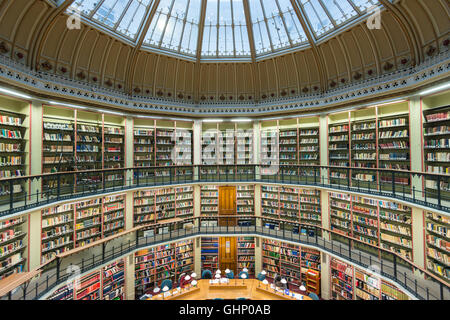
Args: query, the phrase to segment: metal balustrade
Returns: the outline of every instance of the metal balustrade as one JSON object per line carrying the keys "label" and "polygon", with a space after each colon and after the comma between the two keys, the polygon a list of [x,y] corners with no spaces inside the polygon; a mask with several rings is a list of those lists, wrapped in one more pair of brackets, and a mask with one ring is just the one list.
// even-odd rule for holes
{"label": "metal balustrade", "polygon": [[[332,234],[335,232],[320,227],[306,224],[280,221],[280,230],[269,229],[262,226],[262,221],[268,218],[249,216],[244,218],[251,223],[244,226],[234,225],[233,221],[242,217],[216,217],[222,220],[219,226],[208,226],[202,225],[202,217],[190,218],[183,221],[194,221],[194,227],[189,229],[180,227],[184,223],[173,224],[180,226],[162,234],[144,235],[144,231],[155,226],[143,226],[127,233],[128,241],[122,239],[120,243],[114,242],[124,236],[115,237],[109,241],[102,240],[88,246],[89,250],[74,249],[73,254],[64,252],[63,257],[58,256],[39,268],[42,272],[39,277],[22,284],[5,296],[1,297],[0,300],[15,299],[19,300],[46,299],[56,290],[69,283],[74,279],[71,270],[75,264],[79,269],[79,276],[102,267],[107,264],[134,253],[138,250],[194,237],[229,236],[255,236],[289,242],[302,246],[307,246],[352,263],[358,267],[369,269],[377,276],[382,276],[417,299],[436,300],[450,300],[450,285],[427,271],[420,268],[397,254],[382,248],[375,247],[379,255],[353,248],[351,241],[363,243],[357,239],[353,239],[347,244],[328,239],[324,233]],[[305,229],[311,231],[304,234],[286,229],[286,224],[297,225],[298,230]],[[323,236],[318,236],[320,230]],[[383,258],[379,259],[382,252]]]}
{"label": "metal balustrade", "polygon": [[[10,215],[60,201],[139,188],[198,183],[270,183],[324,188],[332,190],[347,192],[355,192],[370,196],[380,196],[450,213],[450,175],[394,170],[323,166],[315,166],[283,165],[271,167],[260,165],[192,165],[190,166],[153,167],[140,167],[55,173],[14,178],[0,179],[0,218],[4,218]],[[361,171],[370,173],[377,178],[373,181],[361,181],[352,178],[352,174]],[[335,172],[345,172],[346,179],[339,179],[331,174]],[[397,184],[398,179],[407,177],[409,184]],[[104,179],[115,175],[120,178],[114,180]]]}

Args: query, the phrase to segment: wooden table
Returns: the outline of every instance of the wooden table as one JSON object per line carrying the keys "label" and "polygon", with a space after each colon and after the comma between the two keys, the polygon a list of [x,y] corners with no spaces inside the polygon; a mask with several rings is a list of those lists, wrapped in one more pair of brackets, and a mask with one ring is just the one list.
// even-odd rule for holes
{"label": "wooden table", "polygon": [[[238,298],[244,298],[252,300],[290,300],[299,301],[296,298],[285,295],[270,288],[270,284],[266,286],[256,279],[248,279],[244,280],[240,279],[233,279],[227,284],[210,284],[210,280],[202,279],[204,280],[199,280],[196,287],[186,288],[179,292],[176,288],[170,291],[171,295],[163,299],[162,293],[146,300],[210,300],[218,298],[229,300],[235,300]],[[303,300],[313,300],[309,297],[303,295]]]}

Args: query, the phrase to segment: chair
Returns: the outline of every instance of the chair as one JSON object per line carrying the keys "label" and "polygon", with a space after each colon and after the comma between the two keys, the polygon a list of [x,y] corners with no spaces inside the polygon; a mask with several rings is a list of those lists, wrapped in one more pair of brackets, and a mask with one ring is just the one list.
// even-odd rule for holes
{"label": "chair", "polygon": [[282,278],[281,275],[276,274],[274,278],[274,282],[275,286],[280,288],[283,289],[288,289],[288,283],[284,284],[281,282]]}
{"label": "chair", "polygon": [[228,273],[226,273],[226,277],[229,279],[234,279],[234,272],[230,270],[230,272]]}
{"label": "chair", "polygon": [[183,273],[179,275],[178,281],[178,285],[180,288],[182,283],[184,279],[184,278],[186,275],[186,273]]}
{"label": "chair", "polygon": [[264,281],[266,277],[267,276],[260,273],[257,275],[257,279],[260,281]]}
{"label": "chair", "polygon": [[166,285],[169,289],[170,291],[172,288],[172,281],[168,279],[164,279],[166,280],[163,280],[161,284],[161,288],[164,288]]}
{"label": "chair", "polygon": [[239,279],[242,279],[242,275],[245,274],[246,276],[245,280],[246,279],[250,278],[249,277],[248,272],[241,271],[238,276]]}
{"label": "chair", "polygon": [[311,293],[310,292],[308,296],[312,299],[315,300],[320,300],[320,299],[317,294],[316,294],[312,292]]}
{"label": "chair", "polygon": [[204,270],[202,273],[202,277],[200,278],[205,279],[212,279],[212,274],[210,270]]}

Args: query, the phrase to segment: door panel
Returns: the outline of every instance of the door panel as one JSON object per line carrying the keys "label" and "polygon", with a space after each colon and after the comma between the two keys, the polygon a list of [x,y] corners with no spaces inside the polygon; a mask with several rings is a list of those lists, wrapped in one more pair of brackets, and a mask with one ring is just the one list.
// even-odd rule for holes
{"label": "door panel", "polygon": [[234,273],[236,277],[237,273],[237,237],[219,237],[219,268],[222,272],[222,275],[224,275],[226,269],[231,269]]}
{"label": "door panel", "polygon": [[[220,216],[236,216],[237,212],[236,211],[236,187],[230,187],[219,187],[219,206],[218,210]],[[228,225],[231,226],[236,226],[236,218],[228,218],[226,219],[219,219],[219,226],[224,226]]]}

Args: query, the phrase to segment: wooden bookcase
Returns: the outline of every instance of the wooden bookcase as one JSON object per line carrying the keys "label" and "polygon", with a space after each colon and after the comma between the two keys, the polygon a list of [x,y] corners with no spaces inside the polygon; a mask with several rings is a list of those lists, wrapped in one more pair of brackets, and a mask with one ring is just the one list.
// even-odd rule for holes
{"label": "wooden bookcase", "polygon": [[[423,112],[422,121],[423,119],[423,143],[422,141],[424,162],[423,171],[430,173],[446,174],[450,174],[450,107],[448,103],[450,97],[450,93],[448,90],[444,92],[429,96],[423,98],[421,107]],[[430,178],[424,179],[425,189],[428,196],[437,197],[437,179]],[[441,196],[450,197],[450,187],[447,181],[440,181],[440,188]]]}
{"label": "wooden bookcase", "polygon": [[331,300],[354,300],[354,285],[353,287],[354,272],[353,267],[335,258],[331,258],[330,266],[331,288]]}
{"label": "wooden bookcase", "polygon": [[125,300],[126,296],[125,295],[125,263],[123,259],[120,259],[102,268],[88,274],[62,287],[51,294],[46,300]]}
{"label": "wooden bookcase", "polygon": [[318,166],[320,165],[320,133],[319,117],[306,117],[304,118],[298,118],[299,138],[298,136],[299,144],[299,165],[301,166],[299,174],[301,179],[308,177],[308,180],[313,179],[314,175],[320,176],[320,170],[318,169],[314,170],[311,166],[313,165]]}
{"label": "wooden bookcase", "polygon": [[248,273],[251,278],[255,276],[255,237],[237,237],[237,268],[239,273],[242,269],[246,268],[248,269]]}
{"label": "wooden bookcase", "polygon": [[449,231],[450,223],[450,217],[430,212],[424,212],[425,226],[425,244],[426,256],[425,260],[427,269],[448,282],[450,278],[449,256],[450,248],[450,229]]}
{"label": "wooden bookcase", "polygon": [[355,296],[356,300],[380,300],[381,296],[381,280],[377,277],[355,267]]}
{"label": "wooden bookcase", "polygon": [[213,238],[201,237],[201,270],[210,270],[214,274],[215,270],[219,269],[219,238]]}
{"label": "wooden bookcase", "polygon": [[[24,101],[17,99],[7,98],[0,95],[0,163],[1,167],[0,172],[0,179],[25,176],[29,174],[30,160],[30,132],[29,134],[30,120],[29,114],[30,104]],[[27,187],[25,184],[14,181],[11,191],[9,183],[0,185],[0,204],[8,203],[11,192],[15,198],[22,200]]]}
{"label": "wooden bookcase", "polygon": [[328,149],[329,165],[343,168],[342,170],[337,168],[330,169],[329,176],[331,184],[332,183],[346,184],[349,179],[348,173],[346,169],[350,166],[350,125],[348,112],[328,116]]}
{"label": "wooden bookcase", "polygon": [[[126,159],[125,150],[125,118],[105,114],[103,124],[103,144],[102,148],[104,153],[103,160],[103,169],[117,169],[124,168]],[[112,172],[104,175],[105,183],[107,187],[119,185],[123,185],[125,177],[123,172]]]}
{"label": "wooden bookcase", "polygon": [[[202,185],[201,188],[201,217],[215,217],[218,215],[219,195],[219,187],[214,185]],[[217,219],[209,221],[209,223],[217,224]],[[202,220],[202,225],[208,222],[208,220]]]}
{"label": "wooden bookcase", "polygon": [[26,265],[27,258],[26,254],[27,250],[27,227],[28,221],[27,216],[23,216],[15,218],[0,221],[0,280],[14,273],[19,273],[27,270],[27,263]]}

